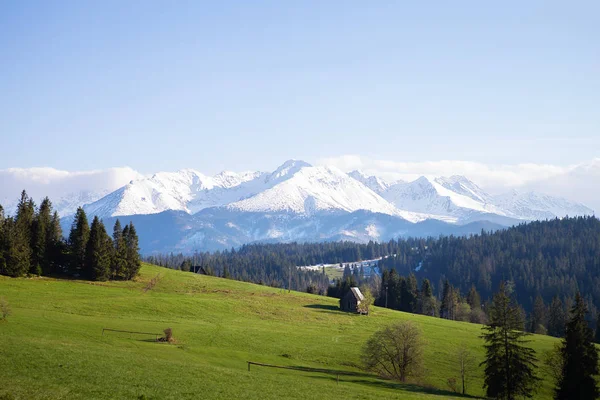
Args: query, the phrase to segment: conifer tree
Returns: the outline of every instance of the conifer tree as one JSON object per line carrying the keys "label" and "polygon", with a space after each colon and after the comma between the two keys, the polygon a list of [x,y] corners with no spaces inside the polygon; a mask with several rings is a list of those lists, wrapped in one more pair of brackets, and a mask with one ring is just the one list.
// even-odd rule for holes
{"label": "conifer tree", "polygon": [[90,234],[90,229],[85,211],[80,206],[76,212],[74,220],[72,224],[68,240],[70,256],[69,271],[72,274],[81,274],[86,270],[85,265],[86,249]]}
{"label": "conifer tree", "polygon": [[459,294],[455,288],[446,280],[444,284],[441,307],[440,312],[440,317],[447,319],[454,320],[456,319],[456,313],[459,303]]}
{"label": "conifer tree", "polygon": [[137,235],[136,230],[132,222],[129,223],[126,234],[124,231],[124,235],[127,248],[127,262],[126,279],[133,279],[138,273],[141,266],[141,260],[139,252],[139,240]]}
{"label": "conifer tree", "polygon": [[65,252],[65,246],[62,234],[62,229],[60,223],[60,217],[57,211],[54,211],[51,219],[50,224],[47,228],[46,239],[46,257],[48,261],[48,271],[44,271],[47,273],[57,272],[59,267],[64,267],[65,260],[63,256]]}
{"label": "conifer tree", "polygon": [[8,275],[15,276],[21,276],[27,273],[31,267],[31,229],[35,211],[35,207],[33,202],[27,195],[24,189],[17,207],[16,215],[14,219],[14,223],[9,226],[7,248],[8,246],[8,256],[6,260]]}
{"label": "conifer tree", "polygon": [[600,313],[598,313],[598,316],[596,325],[596,329],[595,340],[597,344],[600,344]]}
{"label": "conifer tree", "polygon": [[546,307],[542,298],[539,294],[535,298],[533,309],[530,315],[529,328],[530,333],[547,334],[546,323]]}
{"label": "conifer tree", "polygon": [[565,331],[566,317],[562,301],[556,295],[552,301],[549,307],[548,312],[548,334],[552,336],[558,337],[562,337]]}
{"label": "conifer tree", "polygon": [[472,310],[481,308],[481,299],[479,294],[477,290],[476,289],[475,285],[472,285],[467,295],[467,299],[466,300]]}
{"label": "conifer tree", "polygon": [[449,308],[450,296],[451,287],[449,282],[447,279],[444,281],[441,301],[440,310],[440,317],[442,318],[449,319]]}
{"label": "conifer tree", "polygon": [[[111,269],[111,275],[113,279],[126,279],[128,275],[127,272],[127,244],[124,236],[124,232],[118,219],[117,219],[113,228],[113,249],[114,247]],[[128,228],[126,232],[130,232]]]}
{"label": "conifer tree", "polygon": [[41,203],[37,214],[34,219],[32,229],[32,267],[38,275],[49,272],[50,261],[48,258],[46,247],[48,243],[47,235],[52,221],[52,206],[50,201],[47,196]]}
{"label": "conifer tree", "polygon": [[112,242],[106,231],[104,226],[97,216],[95,216],[91,225],[89,237],[86,247],[85,260],[85,271],[84,275],[94,280],[101,281],[107,281],[110,275],[111,256]]}
{"label": "conifer tree", "polygon": [[417,295],[418,291],[417,284],[415,276],[412,274],[407,278],[402,278],[400,282],[400,310],[403,311],[412,313],[416,312],[417,299]]}
{"label": "conifer tree", "polygon": [[5,224],[6,220],[3,207],[0,204],[0,274],[5,274],[6,264],[6,242],[5,231],[6,233]]}
{"label": "conifer tree", "polygon": [[535,350],[525,346],[528,341],[523,338],[529,334],[521,331],[523,325],[522,316],[518,307],[510,297],[505,284],[501,283],[499,290],[493,298],[489,313],[489,323],[483,328],[484,332],[482,336],[485,341],[486,359],[481,365],[485,366],[484,388],[488,397],[499,399],[513,400],[519,397],[532,397],[536,385],[539,380],[535,374],[536,364]]}
{"label": "conifer tree", "polygon": [[433,294],[430,281],[427,278],[422,281],[421,289],[419,292],[419,302],[418,312],[421,314],[431,316],[435,316],[437,307],[436,300]]}
{"label": "conifer tree", "polygon": [[562,367],[562,373],[555,391],[555,400],[577,399],[582,400],[594,400],[600,397],[600,393],[594,376],[599,374],[598,361],[598,351],[593,342],[593,333],[586,320],[587,308],[581,295],[577,293],[574,306],[571,311],[571,317],[566,326],[566,332],[561,345]]}

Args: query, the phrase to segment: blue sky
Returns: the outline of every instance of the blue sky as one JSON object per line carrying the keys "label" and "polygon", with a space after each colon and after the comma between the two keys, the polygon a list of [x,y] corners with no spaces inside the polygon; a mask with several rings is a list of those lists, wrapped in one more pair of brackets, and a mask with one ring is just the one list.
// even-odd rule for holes
{"label": "blue sky", "polygon": [[127,165],[145,173],[191,167],[211,174],[222,170],[272,169],[289,157],[312,161],[347,154],[404,162],[450,159],[496,164],[533,163],[570,164],[600,156],[600,2],[506,1],[502,2],[284,1],[200,2],[105,1],[101,2],[25,1],[0,4],[0,131],[2,146],[0,168],[46,166],[68,170],[85,170]]}

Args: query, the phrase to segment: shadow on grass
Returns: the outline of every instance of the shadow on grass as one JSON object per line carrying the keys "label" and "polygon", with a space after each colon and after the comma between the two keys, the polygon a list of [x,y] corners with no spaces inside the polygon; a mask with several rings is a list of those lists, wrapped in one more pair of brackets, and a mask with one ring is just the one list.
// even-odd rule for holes
{"label": "shadow on grass", "polygon": [[[338,370],[322,368],[316,368],[300,366],[291,366],[287,369],[290,369],[307,372],[316,373],[321,373],[333,375],[359,377],[366,377],[377,378],[371,374],[357,371]],[[332,379],[338,379],[333,377]]]}
{"label": "shadow on grass", "polygon": [[313,304],[303,306],[306,308],[316,309],[323,310],[336,311],[341,312],[340,308],[337,306],[333,305]]}
{"label": "shadow on grass", "polygon": [[[465,398],[480,399],[480,397],[469,395],[464,395],[451,391],[416,385],[417,384],[404,383],[404,384],[391,381],[384,381],[380,378],[376,376],[365,374],[361,376],[373,378],[378,380],[354,379],[340,378],[339,382],[344,382],[362,384],[376,388],[400,390],[438,396],[443,396],[460,397]],[[337,381],[337,377],[333,376],[332,377],[320,376],[310,376],[310,378],[327,380],[335,382]],[[342,377],[341,372],[339,377]]]}

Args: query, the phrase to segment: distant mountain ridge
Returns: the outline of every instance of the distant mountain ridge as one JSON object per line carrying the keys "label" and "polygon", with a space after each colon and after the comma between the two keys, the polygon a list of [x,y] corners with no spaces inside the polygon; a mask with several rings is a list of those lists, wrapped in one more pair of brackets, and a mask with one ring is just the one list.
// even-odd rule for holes
{"label": "distant mountain ridge", "polygon": [[346,213],[363,210],[401,217],[411,222],[433,219],[459,224],[476,220],[478,216],[492,215],[520,220],[561,217],[568,215],[592,215],[593,211],[581,204],[537,193],[520,193],[514,192],[501,196],[492,196],[464,176],[437,177],[433,178],[423,176],[411,182],[402,181],[389,183],[378,177],[365,175],[359,171],[353,171],[347,174],[334,167],[314,166],[300,160],[288,160],[271,173],[261,172],[246,172],[240,174],[226,171],[211,177],[191,169],[185,169],[174,173],[161,172],[145,178],[134,180],[125,186],[84,207],[87,213],[107,217],[158,213],[169,210],[176,210],[194,214],[211,207],[224,207],[242,212],[285,212],[302,215],[310,215],[321,211]]}
{"label": "distant mountain ridge", "polygon": [[[142,176],[109,193],[74,193],[56,202],[57,209],[62,213],[65,229],[69,227],[70,215],[82,204],[89,218],[96,215],[108,222],[117,218],[143,221],[146,238],[144,251],[186,251],[227,248],[255,241],[384,240],[397,237],[476,233],[482,229],[497,229],[524,221],[579,215],[592,215],[594,211],[581,204],[535,192],[521,193],[514,191],[501,196],[492,196],[464,176],[435,177],[423,176],[410,182],[400,181],[392,182],[357,171],[346,173],[335,167],[315,166],[300,160],[288,160],[272,172],[248,172],[238,173],[227,171],[211,176],[192,169],[185,169],[175,172],[159,172],[149,176]],[[165,232],[170,232],[171,238],[164,237]]]}

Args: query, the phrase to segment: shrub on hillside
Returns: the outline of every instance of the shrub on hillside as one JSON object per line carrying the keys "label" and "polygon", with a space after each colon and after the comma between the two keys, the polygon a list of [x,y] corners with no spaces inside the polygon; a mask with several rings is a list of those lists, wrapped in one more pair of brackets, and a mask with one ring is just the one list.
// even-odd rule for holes
{"label": "shrub on hillside", "polygon": [[165,336],[159,339],[160,340],[158,341],[171,343],[175,341],[173,337],[172,330],[172,328],[168,328],[164,330],[164,334]]}

